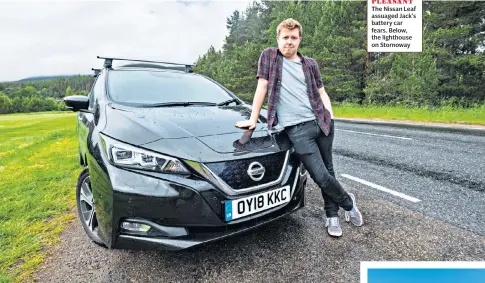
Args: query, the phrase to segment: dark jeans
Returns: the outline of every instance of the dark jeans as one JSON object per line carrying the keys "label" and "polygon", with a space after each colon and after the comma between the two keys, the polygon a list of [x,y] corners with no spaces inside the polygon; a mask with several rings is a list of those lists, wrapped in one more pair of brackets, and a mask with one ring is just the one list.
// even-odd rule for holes
{"label": "dark jeans", "polygon": [[335,177],[332,161],[332,148],[334,136],[334,120],[331,121],[331,129],[329,135],[325,136],[315,120],[284,128],[286,131],[293,145],[296,152],[299,156],[303,164],[307,170],[310,176],[320,188],[324,201],[325,209],[327,217],[333,217],[338,216],[338,209],[341,207],[346,210],[351,210],[353,206],[351,199],[344,189]]}

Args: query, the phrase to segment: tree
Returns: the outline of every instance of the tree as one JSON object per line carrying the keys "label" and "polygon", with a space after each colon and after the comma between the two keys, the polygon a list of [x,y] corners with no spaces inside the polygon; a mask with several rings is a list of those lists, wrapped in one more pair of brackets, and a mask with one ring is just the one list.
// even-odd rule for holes
{"label": "tree", "polygon": [[428,35],[423,40],[428,45],[440,71],[440,81],[437,87],[439,98],[445,100],[455,97],[467,104],[485,100],[485,63],[484,45],[485,39],[485,2],[476,1],[470,2],[447,2],[427,2],[423,8],[429,12],[424,14],[425,27]]}
{"label": "tree", "polygon": [[9,112],[12,105],[12,103],[9,97],[4,94],[5,93],[0,92],[0,114],[2,114],[11,113]]}
{"label": "tree", "polygon": [[72,89],[69,85],[66,89],[66,96],[71,96],[76,95],[76,92],[73,90]]}
{"label": "tree", "polygon": [[313,37],[312,46],[319,52],[315,52],[315,59],[318,61],[326,88],[334,100],[339,101],[345,101],[360,102],[365,98],[362,89],[365,81],[364,66],[365,55],[363,31],[365,12],[365,2],[341,2],[327,1],[322,3],[321,10],[322,15]]}

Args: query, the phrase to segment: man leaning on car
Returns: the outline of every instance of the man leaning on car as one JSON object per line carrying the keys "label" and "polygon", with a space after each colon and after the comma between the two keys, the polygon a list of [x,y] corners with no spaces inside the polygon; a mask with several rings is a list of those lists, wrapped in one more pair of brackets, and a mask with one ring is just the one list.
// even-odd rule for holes
{"label": "man leaning on car", "polygon": [[290,18],[279,24],[277,28],[277,36],[278,48],[267,48],[261,53],[258,63],[257,77],[258,81],[253,103],[252,113],[249,120],[237,122],[236,127],[254,129],[265,97],[269,91],[268,106],[268,125],[270,129],[278,123],[283,127],[288,135],[296,151],[312,178],[320,188],[324,200],[327,219],[326,224],[328,233],[333,236],[342,236],[342,230],[339,222],[338,213],[339,206],[345,209],[345,219],[356,226],[361,226],[363,222],[362,216],[356,204],[355,196],[351,193],[347,193],[334,176],[332,161],[332,147],[334,132],[334,124],[331,103],[329,97],[324,88],[318,64],[314,59],[304,56],[297,50],[302,38],[302,25],[297,21]]}

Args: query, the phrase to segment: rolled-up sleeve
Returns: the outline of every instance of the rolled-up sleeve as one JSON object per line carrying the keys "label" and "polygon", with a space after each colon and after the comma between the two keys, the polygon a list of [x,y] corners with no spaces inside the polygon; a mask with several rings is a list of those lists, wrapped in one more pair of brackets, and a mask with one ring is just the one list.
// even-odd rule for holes
{"label": "rolled-up sleeve", "polygon": [[322,86],[323,88],[323,83],[321,75],[319,68],[319,66],[316,60],[313,60],[313,67],[314,75],[317,87],[319,90]]}
{"label": "rolled-up sleeve", "polygon": [[269,78],[269,65],[270,59],[268,54],[267,49],[263,51],[262,52],[258,61],[258,67],[257,72],[256,79],[262,78],[268,80]]}

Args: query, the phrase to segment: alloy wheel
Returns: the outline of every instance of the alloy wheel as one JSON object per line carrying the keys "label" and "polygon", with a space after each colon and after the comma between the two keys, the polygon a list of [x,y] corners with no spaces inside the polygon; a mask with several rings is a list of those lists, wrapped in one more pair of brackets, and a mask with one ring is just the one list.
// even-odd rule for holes
{"label": "alloy wheel", "polygon": [[93,195],[90,184],[90,179],[88,175],[84,180],[81,186],[80,193],[80,204],[79,202],[81,213],[82,219],[88,228],[93,234],[97,234],[97,229],[98,225],[94,203]]}

